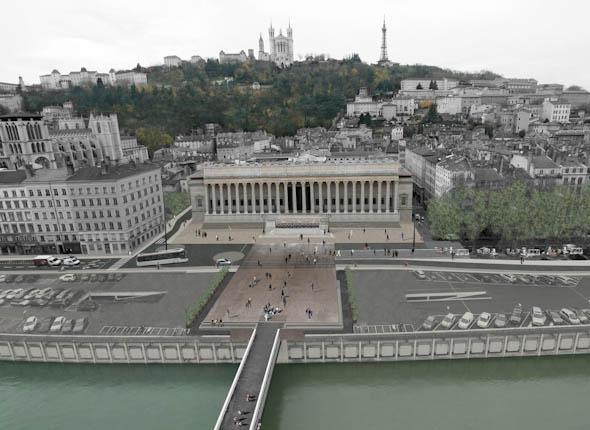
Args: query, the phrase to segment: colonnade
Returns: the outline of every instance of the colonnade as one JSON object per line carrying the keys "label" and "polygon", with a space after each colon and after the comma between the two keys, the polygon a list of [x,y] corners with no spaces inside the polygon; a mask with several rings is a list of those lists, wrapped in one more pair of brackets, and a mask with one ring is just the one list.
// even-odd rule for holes
{"label": "colonnade", "polygon": [[205,184],[206,192],[206,214],[315,214],[338,213],[397,213],[399,204],[399,185],[397,180],[385,179],[347,180],[276,181],[246,182],[213,182]]}

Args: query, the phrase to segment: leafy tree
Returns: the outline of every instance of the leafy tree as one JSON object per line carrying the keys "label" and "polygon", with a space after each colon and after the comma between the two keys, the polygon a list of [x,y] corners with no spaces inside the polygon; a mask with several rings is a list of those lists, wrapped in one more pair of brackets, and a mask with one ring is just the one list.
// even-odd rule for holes
{"label": "leafy tree", "polygon": [[146,146],[150,152],[152,152],[161,147],[170,146],[174,140],[171,136],[160,129],[151,127],[146,128],[142,127],[137,129],[136,134],[137,141],[142,144]]}
{"label": "leafy tree", "polygon": [[418,83],[418,85],[416,87],[417,90],[422,90],[423,88],[421,84],[422,83]]}
{"label": "leafy tree", "polygon": [[518,132],[518,136],[521,138],[524,138],[526,136],[526,132],[525,130],[521,130]]}
{"label": "leafy tree", "polygon": [[576,85],[572,85],[567,88],[567,91],[581,91],[584,89],[580,86]]}
{"label": "leafy tree", "polygon": [[437,106],[434,102],[429,108],[425,117],[424,118],[422,122],[425,123],[438,123],[442,122],[442,117],[438,114],[437,110]]}

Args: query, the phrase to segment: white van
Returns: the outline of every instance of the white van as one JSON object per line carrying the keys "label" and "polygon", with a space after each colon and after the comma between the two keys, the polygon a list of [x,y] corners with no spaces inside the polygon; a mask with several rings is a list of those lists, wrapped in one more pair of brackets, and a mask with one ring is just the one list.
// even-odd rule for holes
{"label": "white van", "polygon": [[463,256],[468,256],[470,255],[470,251],[467,249],[457,249],[453,252],[456,254],[454,255],[459,257]]}
{"label": "white van", "polygon": [[540,256],[541,254],[541,253],[540,249],[534,248],[530,248],[528,249],[527,250],[527,254],[526,252],[527,257],[531,257]]}

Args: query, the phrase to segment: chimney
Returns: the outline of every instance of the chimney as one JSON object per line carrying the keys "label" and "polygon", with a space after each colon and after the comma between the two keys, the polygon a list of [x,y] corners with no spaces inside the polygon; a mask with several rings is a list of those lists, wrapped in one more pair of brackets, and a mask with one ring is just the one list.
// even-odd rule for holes
{"label": "chimney", "polygon": [[66,163],[67,174],[68,176],[72,176],[75,172],[74,168],[73,163],[69,162]]}

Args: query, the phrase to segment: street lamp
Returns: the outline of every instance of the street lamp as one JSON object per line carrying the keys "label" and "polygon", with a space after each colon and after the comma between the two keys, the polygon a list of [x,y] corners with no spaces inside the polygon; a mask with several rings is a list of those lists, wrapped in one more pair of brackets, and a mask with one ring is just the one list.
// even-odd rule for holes
{"label": "street lamp", "polygon": [[415,250],[416,229],[415,216],[415,215],[413,211],[412,212],[413,229],[413,233],[412,250],[411,249],[412,254],[413,254]]}

